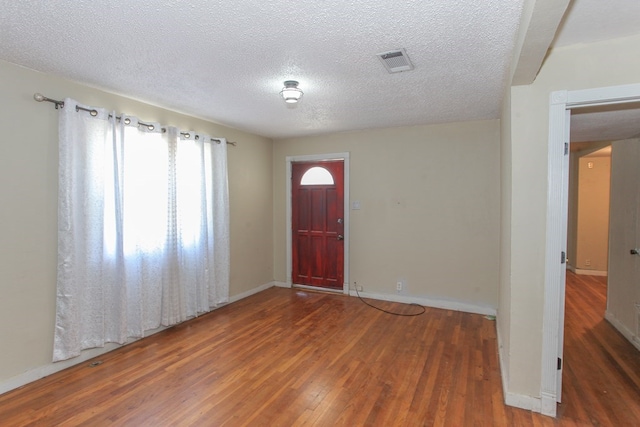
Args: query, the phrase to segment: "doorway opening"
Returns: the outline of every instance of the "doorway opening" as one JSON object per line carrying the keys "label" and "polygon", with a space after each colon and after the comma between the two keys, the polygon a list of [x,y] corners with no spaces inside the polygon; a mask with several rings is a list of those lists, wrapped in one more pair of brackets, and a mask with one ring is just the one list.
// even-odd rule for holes
{"label": "doorway opening", "polygon": [[541,413],[555,417],[557,409],[557,402],[561,400],[562,382],[562,356],[564,336],[564,315],[566,268],[569,155],[571,113],[583,109],[596,107],[615,106],[640,102],[640,84],[574,91],[558,91],[551,94],[549,130],[548,185],[546,239],[545,275],[543,329],[541,399]]}

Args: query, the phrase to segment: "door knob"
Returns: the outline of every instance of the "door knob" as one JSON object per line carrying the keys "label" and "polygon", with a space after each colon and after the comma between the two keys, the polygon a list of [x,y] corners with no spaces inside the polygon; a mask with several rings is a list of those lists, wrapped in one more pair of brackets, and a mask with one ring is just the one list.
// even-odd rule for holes
{"label": "door knob", "polygon": [[638,250],[638,249],[635,248],[630,250],[630,254],[635,255],[639,255],[640,253]]}
{"label": "door knob", "polygon": [[338,241],[344,240],[344,236],[340,234],[337,235],[337,240],[340,240]]}

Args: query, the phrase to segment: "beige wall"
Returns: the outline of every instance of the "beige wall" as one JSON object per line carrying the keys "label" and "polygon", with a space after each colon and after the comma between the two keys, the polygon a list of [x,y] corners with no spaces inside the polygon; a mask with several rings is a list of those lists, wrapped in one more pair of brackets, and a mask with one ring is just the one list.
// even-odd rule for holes
{"label": "beige wall", "polygon": [[350,281],[363,285],[365,293],[396,294],[395,284],[399,277],[406,280],[404,295],[413,297],[438,298],[495,308],[497,304],[499,233],[499,144],[500,132],[499,121],[489,121],[397,128],[335,134],[275,141],[273,157],[274,183],[274,264],[276,280],[286,282],[289,274],[286,270],[286,156],[350,152],[350,197],[361,202],[361,210],[351,210],[350,241]]}
{"label": "beige wall", "polygon": [[578,233],[578,211],[579,177],[578,170],[581,157],[591,155],[602,156],[604,151],[609,158],[610,154],[609,149],[600,152],[603,148],[610,146],[610,142],[606,141],[600,141],[581,145],[580,150],[573,151],[573,146],[570,154],[569,175],[568,213],[567,236],[567,265],[575,271],[577,258],[576,260]]}
{"label": "beige wall", "polygon": [[576,258],[575,263],[576,268],[601,272],[607,272],[608,254],[609,222],[609,190],[611,167],[611,159],[609,155],[598,155],[594,154],[582,157],[578,160],[578,196]]}
{"label": "beige wall", "polygon": [[638,247],[640,232],[638,213],[640,206],[640,169],[638,165],[640,161],[640,138],[612,142],[611,200],[610,255],[610,273],[608,278],[606,319],[640,350],[640,282],[638,278],[640,271],[640,263],[637,255],[630,254],[630,249]]}
{"label": "beige wall", "polygon": [[[511,143],[511,92],[507,89],[502,104],[501,131],[500,160],[500,269],[497,317],[496,319],[499,349],[500,356],[510,345],[511,309],[511,287],[504,284],[510,283],[511,267],[511,220],[512,188],[512,173],[511,162],[512,158]],[[509,357],[501,357],[501,373],[504,378],[503,383],[507,383]]]}
{"label": "beige wall", "polygon": [[569,162],[568,214],[567,235],[567,264],[571,269],[575,270],[576,263],[577,241],[578,206],[578,170],[580,154],[578,153],[571,152]]}
{"label": "beige wall", "polygon": [[502,275],[501,286],[510,288],[510,307],[500,304],[499,313],[507,310],[510,314],[508,329],[499,323],[501,335],[509,334],[508,345],[502,353],[508,367],[506,388],[509,393],[540,398],[542,346],[542,330],[547,194],[547,156],[549,113],[549,96],[552,91],[567,89],[573,90],[636,83],[640,82],[640,58],[637,54],[640,38],[636,36],[599,43],[577,45],[551,51],[534,83],[526,86],[515,86],[511,88],[511,135],[510,146],[512,182],[509,219],[501,219],[510,223],[511,236],[510,247],[502,252],[500,261],[507,265],[508,273]]}
{"label": "beige wall", "polygon": [[38,103],[33,100],[34,91],[53,98],[73,97],[85,104],[100,106],[135,115],[143,119],[203,132],[237,141],[237,147],[228,147],[231,221],[231,296],[241,294],[273,280],[272,243],[272,142],[267,139],[100,91],[0,61],[1,138],[0,167],[0,310],[0,387],[11,378],[39,369],[44,372],[51,368],[55,307],[57,227],[57,112],[50,103]]}

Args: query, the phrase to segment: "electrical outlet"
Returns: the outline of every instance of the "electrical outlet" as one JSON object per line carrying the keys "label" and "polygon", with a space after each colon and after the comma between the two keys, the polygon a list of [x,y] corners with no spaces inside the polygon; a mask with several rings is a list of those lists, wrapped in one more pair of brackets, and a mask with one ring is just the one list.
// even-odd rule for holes
{"label": "electrical outlet", "polygon": [[361,292],[363,291],[363,287],[362,285],[358,285],[356,281],[354,281],[352,287],[352,289],[357,290],[355,291]]}
{"label": "electrical outlet", "polygon": [[591,261],[590,259],[586,259],[585,261],[585,265],[587,266],[591,266]]}
{"label": "electrical outlet", "polygon": [[396,286],[396,288],[397,292],[401,292],[403,288],[403,284],[402,281],[397,281]]}

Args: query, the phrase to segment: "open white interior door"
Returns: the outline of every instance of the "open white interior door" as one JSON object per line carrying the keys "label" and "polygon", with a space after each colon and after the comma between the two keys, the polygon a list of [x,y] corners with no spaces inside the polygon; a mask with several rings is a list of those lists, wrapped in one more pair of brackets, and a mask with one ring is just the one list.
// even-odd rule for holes
{"label": "open white interior door", "polygon": [[561,266],[564,270],[560,282],[559,303],[558,348],[558,368],[556,380],[556,400],[559,404],[562,400],[562,384],[564,337],[565,296],[566,278],[566,267],[568,212],[569,167],[570,137],[570,121],[571,111],[566,109],[565,124],[565,134],[564,138],[565,142],[564,150],[563,167],[563,174],[562,178],[563,182],[562,205],[562,228],[563,246],[561,258]]}
{"label": "open white interior door", "polygon": [[569,91],[555,91],[550,94],[549,115],[548,193],[545,258],[545,284],[544,293],[542,359],[541,367],[542,377],[540,393],[541,413],[550,416],[556,416],[557,408],[557,401],[561,400],[562,382],[562,366],[558,367],[562,360],[564,335],[564,307],[566,272],[566,262],[561,262],[561,255],[564,251],[566,261],[568,170],[568,155],[562,156],[568,140],[570,117],[567,111],[589,107],[640,102],[640,84],[627,85]]}

